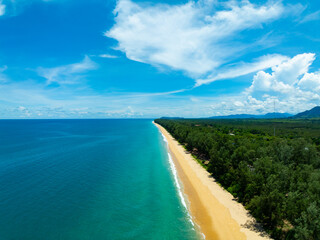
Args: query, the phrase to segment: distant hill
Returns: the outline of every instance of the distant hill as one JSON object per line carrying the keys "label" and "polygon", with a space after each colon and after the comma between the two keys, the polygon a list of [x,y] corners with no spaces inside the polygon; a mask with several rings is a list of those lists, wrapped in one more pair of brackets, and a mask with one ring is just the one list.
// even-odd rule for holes
{"label": "distant hill", "polygon": [[208,117],[211,119],[248,119],[252,118],[257,119],[265,119],[282,118],[287,118],[292,116],[291,114],[287,113],[269,113],[262,115],[244,114],[239,114],[223,116],[218,116]]}
{"label": "distant hill", "polygon": [[264,115],[263,116],[262,114],[263,118],[269,118],[267,119],[274,118],[287,118],[293,116],[292,114],[286,113],[268,113]]}
{"label": "distant hill", "polygon": [[317,106],[315,107],[310,110],[305,111],[297,114],[292,117],[295,118],[320,118],[320,106]]}

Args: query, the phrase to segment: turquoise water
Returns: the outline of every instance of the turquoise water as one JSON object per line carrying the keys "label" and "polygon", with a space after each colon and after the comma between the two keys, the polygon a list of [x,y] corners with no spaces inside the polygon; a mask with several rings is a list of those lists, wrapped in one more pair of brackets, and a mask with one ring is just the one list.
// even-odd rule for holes
{"label": "turquoise water", "polygon": [[199,239],[180,200],[169,163],[165,144],[160,133],[150,120],[0,120],[0,240],[45,240],[120,239]]}

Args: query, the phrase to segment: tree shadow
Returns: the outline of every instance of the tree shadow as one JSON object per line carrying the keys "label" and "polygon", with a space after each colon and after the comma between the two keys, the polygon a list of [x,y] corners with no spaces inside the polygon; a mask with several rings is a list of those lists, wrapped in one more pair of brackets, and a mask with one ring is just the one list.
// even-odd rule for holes
{"label": "tree shadow", "polygon": [[[252,220],[248,220],[245,224],[242,224],[241,226],[257,233],[262,237],[269,237],[269,236],[265,231],[262,225],[255,220],[256,219],[250,219]],[[249,214],[247,215],[251,217]]]}

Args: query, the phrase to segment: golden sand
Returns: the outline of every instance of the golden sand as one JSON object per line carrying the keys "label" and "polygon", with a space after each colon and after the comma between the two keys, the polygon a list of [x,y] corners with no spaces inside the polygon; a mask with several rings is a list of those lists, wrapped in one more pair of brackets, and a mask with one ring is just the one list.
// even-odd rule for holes
{"label": "golden sand", "polygon": [[238,240],[246,239],[251,240],[270,239],[265,233],[257,231],[250,226],[254,220],[247,211],[240,203],[236,202],[232,195],[217,184],[207,171],[175,140],[164,128],[157,124],[155,124],[166,138],[168,142],[168,148],[177,169],[179,178],[182,183],[184,192],[189,202],[189,210],[192,216],[193,221],[200,227],[200,231],[210,240]]}

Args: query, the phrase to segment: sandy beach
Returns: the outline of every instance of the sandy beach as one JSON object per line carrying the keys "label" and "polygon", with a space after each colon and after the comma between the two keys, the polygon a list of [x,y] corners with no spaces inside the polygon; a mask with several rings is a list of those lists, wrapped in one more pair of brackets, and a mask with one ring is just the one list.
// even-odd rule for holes
{"label": "sandy beach", "polygon": [[258,232],[251,227],[254,220],[249,214],[247,210],[241,204],[237,202],[231,194],[218,185],[206,170],[193,158],[191,154],[187,152],[164,128],[157,124],[155,124],[166,138],[168,142],[169,151],[172,157],[178,173],[179,178],[183,186],[184,194],[186,195],[189,205],[189,210],[192,216],[192,220],[200,227],[200,231],[205,235],[206,239],[219,240],[227,240],[246,239],[250,240],[271,239],[264,233]]}

